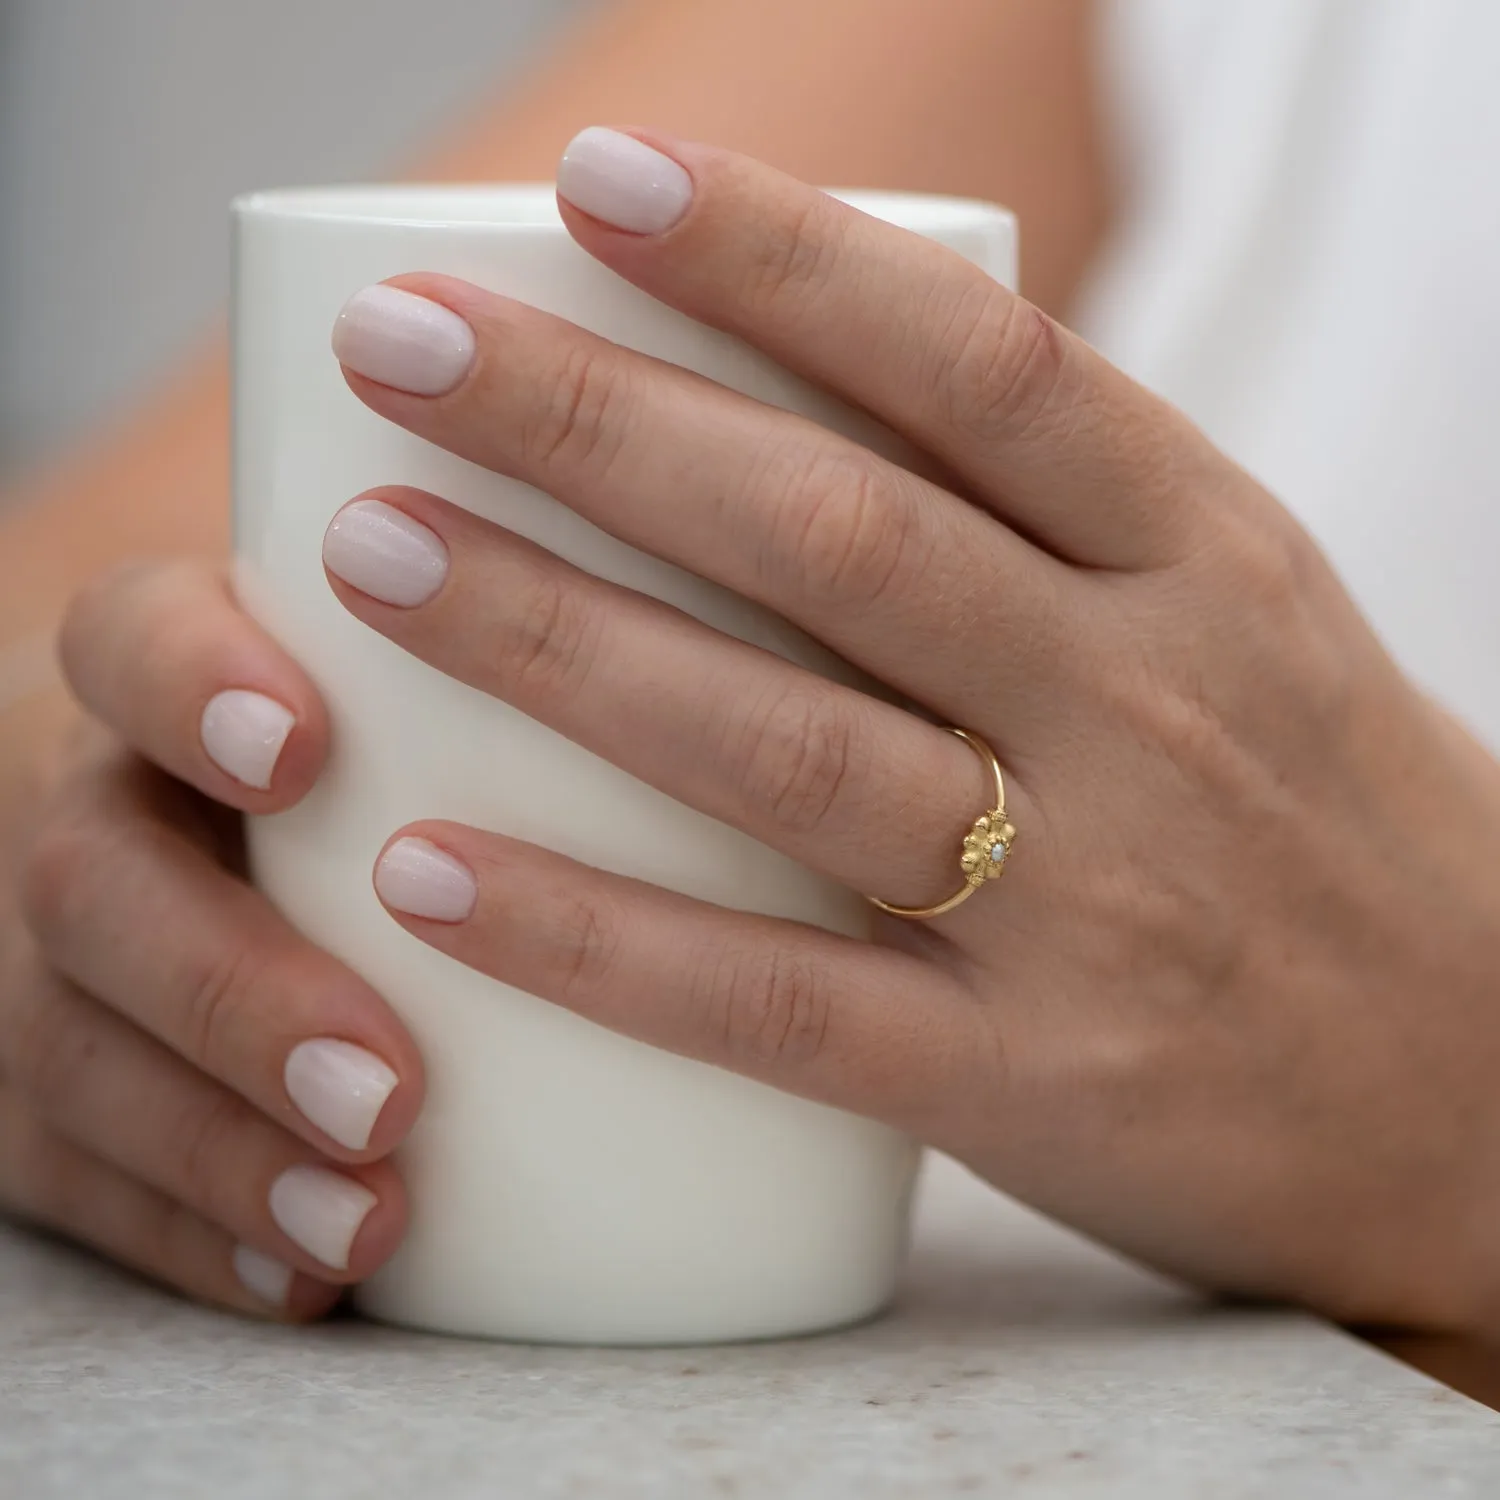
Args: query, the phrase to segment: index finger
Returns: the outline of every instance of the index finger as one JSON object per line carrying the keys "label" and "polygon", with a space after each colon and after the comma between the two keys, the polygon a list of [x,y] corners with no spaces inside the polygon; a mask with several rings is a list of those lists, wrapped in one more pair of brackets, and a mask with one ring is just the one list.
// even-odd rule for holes
{"label": "index finger", "polygon": [[[650,134],[585,130],[567,148],[557,177],[564,218],[579,243],[620,275],[694,318],[742,337],[786,366],[863,407],[945,464],[979,502],[1065,558],[1104,567],[1150,566],[1181,554],[1205,511],[1195,454],[1206,471],[1217,455],[1185,418],[1130,380],[1079,339],[950,248],[886,223],[748,157]],[[949,208],[980,223],[981,205],[957,203]]]}
{"label": "index finger", "polygon": [[238,606],[224,574],[205,564],[178,560],[130,565],[101,579],[74,599],[61,631],[60,650],[67,681],[84,706],[141,755],[216,801],[249,813],[270,813],[294,805],[312,786],[326,758],[329,726],[320,697],[303,670]]}

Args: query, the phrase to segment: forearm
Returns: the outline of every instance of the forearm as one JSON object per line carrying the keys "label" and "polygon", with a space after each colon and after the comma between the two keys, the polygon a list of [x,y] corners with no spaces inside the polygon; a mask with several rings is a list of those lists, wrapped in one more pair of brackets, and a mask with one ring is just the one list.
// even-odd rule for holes
{"label": "forearm", "polygon": [[[934,26],[935,0],[624,0],[578,30],[522,89],[476,115],[414,166],[410,175],[449,180],[546,179],[564,142],[585,123],[634,121],[738,147],[812,181],[944,191],[1003,200],[1017,208],[1026,226],[1028,291],[1053,310],[1063,304],[1103,224],[1103,184],[1091,114],[1086,0],[948,0]],[[135,418],[14,496],[0,527],[0,649],[50,630],[75,587],[120,559],[150,552],[222,552],[227,540],[228,404],[222,345],[215,344]]]}

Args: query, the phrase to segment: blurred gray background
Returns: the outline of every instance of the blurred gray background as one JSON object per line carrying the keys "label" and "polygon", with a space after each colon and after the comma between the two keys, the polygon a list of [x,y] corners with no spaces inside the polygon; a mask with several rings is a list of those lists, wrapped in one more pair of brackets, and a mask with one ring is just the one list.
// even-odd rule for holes
{"label": "blurred gray background", "polygon": [[250,188],[378,175],[400,161],[452,113],[524,64],[555,28],[585,8],[582,0],[198,0],[0,0],[0,475],[37,460],[159,375],[213,322],[227,291],[227,200]]}

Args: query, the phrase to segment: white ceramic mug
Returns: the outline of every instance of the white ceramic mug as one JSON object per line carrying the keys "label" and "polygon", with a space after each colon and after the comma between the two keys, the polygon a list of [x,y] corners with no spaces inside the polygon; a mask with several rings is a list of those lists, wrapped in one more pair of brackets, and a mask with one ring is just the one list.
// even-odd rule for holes
{"label": "white ceramic mug", "polygon": [[[253,876],[293,923],[380,989],[407,1023],[427,1061],[429,1100],[400,1158],[412,1205],[410,1233],[392,1261],[359,1291],[362,1308],[381,1319],[442,1331],[548,1341],[633,1344],[711,1341],[805,1333],[867,1317],[889,1300],[900,1264],[918,1152],[893,1130],[613,1035],[430,951],[384,915],[371,889],[371,867],[386,838],[406,821],[439,817],[504,832],[713,902],[866,934],[870,910],[861,898],[731,829],[680,805],[503,704],[441,676],[358,623],[333,598],[319,561],[322,532],[343,502],[377,484],[413,484],[496,520],[594,573],[667,600],[710,624],[830,675],[858,682],[850,667],[767,611],[612,539],[545,495],[457,459],[371,414],[347,389],[328,345],[335,316],[352,292],[403,271],[443,271],[551,311],[604,335],[897,453],[891,436],[740,344],[656,303],[591,260],[564,232],[550,187],[367,187],[257,194],[234,204],[235,550],[242,599],[313,675],[333,718],[333,756],[319,785],[297,809],[250,826]],[[1012,284],[1016,233],[1011,215],[988,205],[922,196],[843,194],[865,210],[942,241]]]}

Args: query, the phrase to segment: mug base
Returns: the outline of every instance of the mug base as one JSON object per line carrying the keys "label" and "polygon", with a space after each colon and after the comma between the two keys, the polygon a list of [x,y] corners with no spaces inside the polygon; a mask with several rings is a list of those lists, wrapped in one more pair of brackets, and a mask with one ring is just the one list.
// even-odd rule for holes
{"label": "mug base", "polygon": [[896,1287],[883,1288],[879,1296],[851,1304],[831,1305],[819,1314],[803,1308],[780,1318],[768,1315],[710,1318],[699,1316],[676,1323],[671,1319],[638,1317],[623,1309],[618,1317],[561,1321],[539,1317],[487,1316],[474,1311],[464,1315],[419,1306],[400,1297],[384,1295],[369,1283],[355,1290],[353,1304],[360,1316],[377,1323],[421,1333],[468,1340],[560,1347],[671,1348],[745,1344],[801,1339],[831,1334],[874,1321],[887,1314],[895,1301]]}

